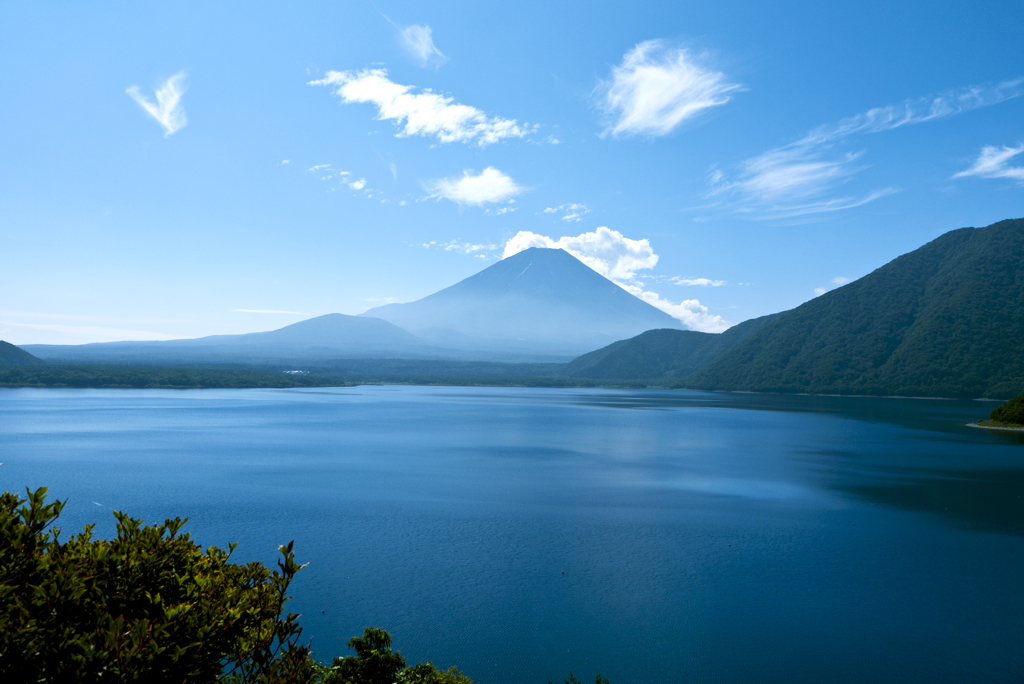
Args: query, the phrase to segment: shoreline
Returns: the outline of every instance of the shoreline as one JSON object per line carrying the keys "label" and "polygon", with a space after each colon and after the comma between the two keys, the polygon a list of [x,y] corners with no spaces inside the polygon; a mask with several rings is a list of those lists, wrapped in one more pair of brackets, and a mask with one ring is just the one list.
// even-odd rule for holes
{"label": "shoreline", "polygon": [[976,422],[966,423],[966,426],[976,428],[991,430],[1015,432],[1024,432],[1024,426],[1016,427],[982,425]]}

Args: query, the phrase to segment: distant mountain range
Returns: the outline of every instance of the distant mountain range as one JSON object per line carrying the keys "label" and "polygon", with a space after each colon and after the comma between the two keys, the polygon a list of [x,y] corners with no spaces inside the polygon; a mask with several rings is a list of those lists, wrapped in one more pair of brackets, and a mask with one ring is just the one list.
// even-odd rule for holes
{"label": "distant mountain range", "polygon": [[[579,358],[577,373],[624,381],[638,381],[697,389],[850,394],[1010,398],[1024,391],[1024,219],[1003,221],[987,227],[955,230],[849,284],[814,299],[790,311],[750,321],[723,333],[717,346],[694,333],[650,332]],[[702,349],[719,353],[701,358]],[[720,352],[730,335],[732,344]]]}
{"label": "distant mountain range", "polygon": [[676,319],[630,294],[561,249],[531,248],[504,259],[479,273],[443,290],[412,303],[387,305],[371,309],[361,315],[387,320],[439,347],[463,350],[532,353],[573,356],[655,328],[683,328]]}
{"label": "distant mountain range", "polygon": [[[533,249],[514,255],[457,284],[414,303],[378,307],[361,316],[325,315],[270,332],[163,342],[126,342],[61,347],[29,344],[25,349],[41,359],[70,363],[257,365],[280,368],[292,363],[364,380],[435,382],[444,377],[459,383],[569,384],[680,387],[693,389],[850,394],[1009,398],[1024,392],[1024,218],[985,227],[955,230],[857,280],[785,312],[746,321],[718,335],[680,329],[678,322],[621,289],[562,250]],[[0,343],[0,364],[31,363],[39,360],[11,345]],[[604,344],[566,363],[512,364],[492,361],[553,361]]]}
{"label": "distant mountain range", "polygon": [[66,363],[96,363],[180,365],[199,364],[275,364],[352,356],[358,357],[427,356],[433,349],[414,335],[384,320],[336,314],[328,314],[293,324],[277,330],[237,335],[221,335],[192,339],[146,342],[118,342],[77,345],[25,345],[24,348],[44,360]]}
{"label": "distant mountain range", "polygon": [[105,363],[179,365],[202,364],[270,365],[319,363],[340,358],[394,358],[520,361],[563,361],[600,346],[653,328],[682,327],[676,319],[631,295],[563,250],[532,248],[509,257],[452,286],[416,302],[378,307],[358,316],[330,314],[303,321],[275,331],[155,342],[118,342],[77,345],[25,345],[25,349],[45,360],[67,363]]}

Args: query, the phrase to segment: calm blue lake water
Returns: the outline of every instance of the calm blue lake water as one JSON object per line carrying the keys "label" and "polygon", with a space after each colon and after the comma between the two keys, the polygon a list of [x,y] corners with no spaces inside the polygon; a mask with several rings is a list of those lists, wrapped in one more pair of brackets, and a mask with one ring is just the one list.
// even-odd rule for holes
{"label": "calm blue lake water", "polygon": [[103,536],[113,534],[112,508],[152,521],[189,515],[188,529],[204,546],[240,542],[235,559],[274,561],[277,545],[295,539],[298,558],[311,564],[297,579],[292,604],[322,660],[345,652],[345,642],[368,625],[387,628],[407,660],[458,666],[476,681],[506,684],[565,678],[570,670],[586,682],[599,671],[616,684],[638,682],[1021,681],[1024,667],[1024,439],[965,427],[962,423],[988,415],[993,403],[891,399],[759,396],[681,392],[478,388],[360,387],[310,390],[105,391],[101,390],[0,390],[0,486],[11,491],[44,485],[68,503],[62,518],[65,534],[91,522]]}

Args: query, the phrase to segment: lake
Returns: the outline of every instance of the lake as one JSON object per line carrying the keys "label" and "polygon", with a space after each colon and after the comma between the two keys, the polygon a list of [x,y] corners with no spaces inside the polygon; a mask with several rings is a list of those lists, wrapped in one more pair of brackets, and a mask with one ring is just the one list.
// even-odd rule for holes
{"label": "lake", "polygon": [[755,395],[660,391],[406,387],[387,386],[305,390],[0,390],[0,487],[14,491],[43,485],[68,504],[61,519],[65,535],[93,522],[103,537],[114,533],[112,508],[152,521],[188,515],[187,530],[204,546],[239,542],[234,559],[275,561],[277,545],[294,539],[297,559],[310,563],[293,584],[296,610],[320,660],[346,653],[346,641],[369,625],[386,628],[409,663],[428,659],[443,668],[454,664],[478,682],[498,684],[563,681],[571,670],[586,683],[599,671],[614,684],[638,682],[967,682],[1021,681],[1024,671],[1024,437],[965,427],[993,409],[993,402]]}

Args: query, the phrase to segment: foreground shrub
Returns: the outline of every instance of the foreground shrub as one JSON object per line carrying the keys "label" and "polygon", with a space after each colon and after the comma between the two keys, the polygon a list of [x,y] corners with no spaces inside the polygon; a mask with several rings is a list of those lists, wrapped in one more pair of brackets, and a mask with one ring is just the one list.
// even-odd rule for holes
{"label": "foreground shrub", "polygon": [[391,637],[386,631],[375,628],[367,628],[362,637],[353,637],[347,645],[356,652],[356,656],[336,657],[331,667],[325,668],[321,681],[325,684],[474,684],[454,667],[446,671],[437,669],[429,662],[407,667],[404,658],[399,652],[391,650]]}
{"label": "foreground shrub", "polygon": [[241,565],[228,562],[235,545],[226,551],[213,547],[204,551],[180,530],[185,521],[177,518],[152,527],[116,511],[117,533],[113,540],[93,540],[91,527],[62,543],[59,528],[52,528],[63,507],[63,502],[45,503],[45,487],[20,498],[5,491],[0,497],[0,680],[10,682],[209,682],[221,679],[237,682],[308,682],[314,679],[316,669],[307,647],[297,644],[301,630],[293,613],[282,617],[288,587],[298,570],[291,544],[281,548],[282,558],[273,572],[257,562]]}

